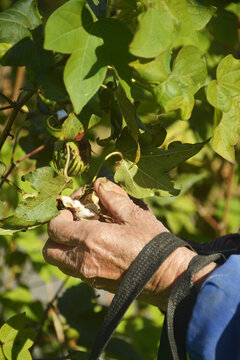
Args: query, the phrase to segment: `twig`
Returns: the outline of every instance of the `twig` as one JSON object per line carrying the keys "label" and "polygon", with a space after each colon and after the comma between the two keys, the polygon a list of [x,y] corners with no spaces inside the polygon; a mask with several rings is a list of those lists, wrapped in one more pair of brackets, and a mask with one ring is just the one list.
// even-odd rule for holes
{"label": "twig", "polygon": [[69,276],[67,276],[58,289],[55,294],[51,301],[48,303],[46,308],[44,312],[42,320],[40,324],[39,329],[33,344],[31,348],[30,349],[30,353],[32,354],[35,347],[38,343],[41,337],[43,329],[43,326],[46,320],[50,309],[62,290],[69,278]]}
{"label": "twig", "polygon": [[196,206],[197,210],[199,214],[214,230],[217,234],[219,231],[219,229],[220,225],[216,219],[210,215],[208,215],[208,213],[206,209],[198,202],[197,201],[190,193],[189,196],[194,202]]}
{"label": "twig", "polygon": [[8,105],[8,106],[1,107],[0,110],[1,111],[9,109],[12,109],[14,107],[12,105]]}
{"label": "twig", "polygon": [[44,149],[45,147],[44,143],[43,145],[40,145],[39,147],[35,149],[31,152],[27,154],[20,159],[16,161],[16,164],[18,164],[23,161],[38,153]]}
{"label": "twig", "polygon": [[17,68],[17,72],[14,86],[12,98],[14,99],[12,100],[17,100],[21,87],[22,88],[24,80],[25,72],[25,67],[23,66]]}
{"label": "twig", "polygon": [[22,100],[18,103],[14,103],[14,106],[12,111],[0,137],[0,150],[1,150],[9,134],[13,124],[17,116],[23,105],[32,97],[35,92],[35,90],[33,90],[27,93],[26,93]]}
{"label": "twig", "polygon": [[15,102],[13,101],[8,97],[2,93],[0,93],[0,97],[3,97],[7,103],[8,102],[13,108],[15,106]]}
{"label": "twig", "polygon": [[41,151],[45,148],[45,145],[42,145],[40,146],[20,159],[16,161],[14,161],[14,146],[13,149],[11,160],[11,165],[9,168],[2,177],[2,179],[0,183],[0,189],[5,181],[8,182],[7,177],[8,179],[8,177],[12,171],[18,164],[34,155]]}

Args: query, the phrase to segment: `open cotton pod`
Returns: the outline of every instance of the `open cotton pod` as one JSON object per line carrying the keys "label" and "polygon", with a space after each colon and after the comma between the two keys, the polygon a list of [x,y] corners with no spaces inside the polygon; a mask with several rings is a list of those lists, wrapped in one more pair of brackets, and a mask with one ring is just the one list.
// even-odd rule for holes
{"label": "open cotton pod", "polygon": [[114,222],[111,216],[101,203],[97,194],[93,189],[87,188],[84,190],[82,187],[79,192],[79,196],[74,195],[73,198],[68,196],[60,196],[57,198],[58,204],[58,209],[66,209],[70,210],[73,214],[75,220],[82,220],[86,219],[91,220],[98,220],[106,222]]}

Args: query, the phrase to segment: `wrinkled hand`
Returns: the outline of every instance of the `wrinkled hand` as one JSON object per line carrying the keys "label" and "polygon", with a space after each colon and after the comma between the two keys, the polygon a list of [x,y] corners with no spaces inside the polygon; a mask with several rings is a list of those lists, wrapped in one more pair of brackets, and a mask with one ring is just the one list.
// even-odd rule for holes
{"label": "wrinkled hand", "polygon": [[[103,205],[112,215],[115,223],[106,223],[95,220],[74,221],[71,211],[63,210],[57,217],[50,221],[48,229],[49,238],[43,250],[44,259],[51,264],[56,266],[66,274],[83,279],[92,286],[115,292],[124,273],[147,242],[159,233],[168,231],[161,222],[157,220],[149,208],[136,205],[122,188],[108,180],[101,178],[95,181],[94,187]],[[186,248],[179,248],[170,255],[147,285],[140,298],[165,309],[172,284],[186,269],[189,262],[195,253]]]}

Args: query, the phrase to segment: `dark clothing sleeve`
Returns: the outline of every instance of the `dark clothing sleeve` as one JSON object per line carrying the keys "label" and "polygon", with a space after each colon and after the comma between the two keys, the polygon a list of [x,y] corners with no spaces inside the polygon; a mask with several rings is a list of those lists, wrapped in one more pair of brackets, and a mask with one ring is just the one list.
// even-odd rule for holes
{"label": "dark clothing sleeve", "polygon": [[200,292],[198,295],[189,324],[186,342],[188,352],[191,360],[224,360],[228,359],[235,360],[240,360],[240,255],[231,255],[227,261],[210,275],[204,283]]}

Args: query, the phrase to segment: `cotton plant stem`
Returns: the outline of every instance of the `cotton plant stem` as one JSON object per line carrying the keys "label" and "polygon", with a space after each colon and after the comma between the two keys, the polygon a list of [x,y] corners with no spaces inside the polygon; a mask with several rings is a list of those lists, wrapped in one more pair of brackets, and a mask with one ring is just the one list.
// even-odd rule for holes
{"label": "cotton plant stem", "polygon": [[109,18],[111,14],[111,0],[107,0],[107,5],[106,18]]}
{"label": "cotton plant stem", "polygon": [[33,95],[35,92],[35,90],[33,90],[26,93],[26,94],[22,96],[22,100],[18,103],[15,103],[12,111],[4,128],[1,135],[0,136],[0,150],[1,150],[7,138],[8,137],[14,122],[18,114],[21,109],[26,103]]}

